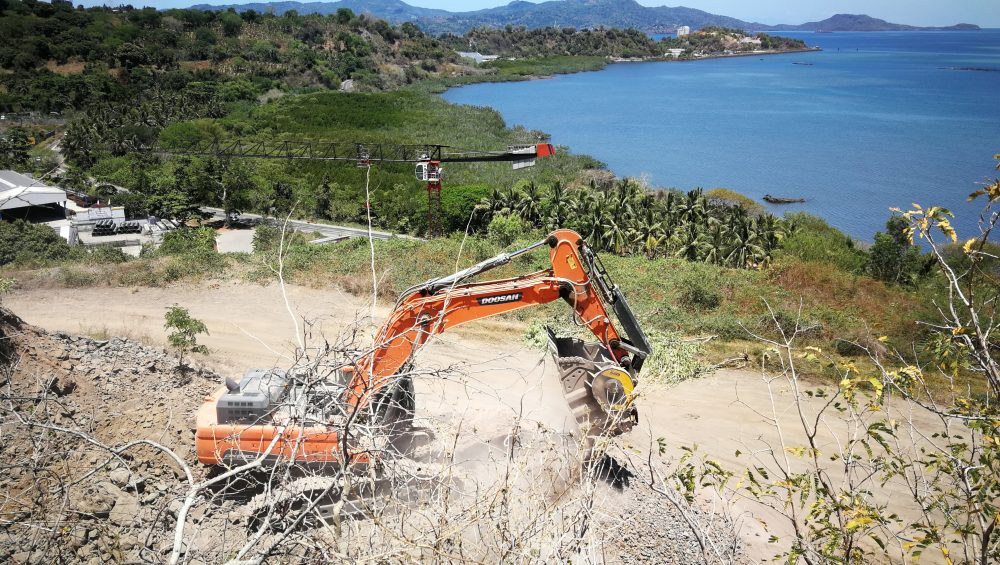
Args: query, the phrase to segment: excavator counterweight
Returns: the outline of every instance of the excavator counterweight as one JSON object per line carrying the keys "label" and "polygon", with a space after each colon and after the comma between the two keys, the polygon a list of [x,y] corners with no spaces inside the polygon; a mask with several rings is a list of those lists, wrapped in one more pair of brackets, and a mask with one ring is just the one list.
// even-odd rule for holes
{"label": "excavator counterweight", "polygon": [[[637,421],[634,393],[642,363],[651,352],[650,344],[621,292],[595,254],[575,231],[558,229],[543,240],[517,251],[504,253],[446,277],[429,280],[403,292],[377,334],[373,346],[352,366],[344,367],[319,383],[314,377],[305,385],[280,370],[251,370],[238,384],[232,381],[206,400],[198,412],[196,440],[198,457],[203,464],[233,464],[259,459],[365,464],[378,461],[381,446],[354,433],[354,428],[387,429],[413,414],[413,384],[409,374],[416,352],[433,336],[468,322],[562,299],[569,305],[578,324],[587,327],[598,341],[589,343],[576,338],[558,337],[549,329],[549,345],[569,407],[592,447],[596,438],[626,433]],[[473,283],[472,278],[507,264],[517,256],[548,247],[550,268],[513,278]]]}

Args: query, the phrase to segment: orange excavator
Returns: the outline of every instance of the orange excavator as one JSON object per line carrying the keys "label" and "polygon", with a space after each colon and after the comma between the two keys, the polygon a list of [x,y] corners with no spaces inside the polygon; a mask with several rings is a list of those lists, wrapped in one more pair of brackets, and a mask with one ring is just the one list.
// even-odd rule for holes
{"label": "orange excavator", "polygon": [[[429,280],[404,292],[378,333],[372,348],[360,354],[356,361],[318,375],[315,368],[306,376],[274,369],[250,369],[239,383],[228,378],[225,387],[206,398],[197,415],[196,450],[201,463],[233,465],[259,460],[362,465],[378,462],[387,446],[373,439],[413,418],[414,398],[411,371],[414,354],[433,336],[464,323],[562,299],[572,308],[576,321],[590,330],[598,342],[549,335],[549,345],[569,407],[592,447],[597,438],[618,435],[631,429],[639,417],[633,401],[638,373],[652,349],[619,287],[613,283],[598,257],[575,231],[560,229],[539,242],[516,251],[504,253],[446,277]],[[511,262],[515,257],[548,247],[551,267],[530,274],[502,280],[471,282],[478,275]]]}

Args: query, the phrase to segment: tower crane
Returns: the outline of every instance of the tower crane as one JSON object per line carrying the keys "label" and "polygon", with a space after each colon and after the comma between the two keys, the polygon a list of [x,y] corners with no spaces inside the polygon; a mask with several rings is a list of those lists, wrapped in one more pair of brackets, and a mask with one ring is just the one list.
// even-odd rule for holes
{"label": "tower crane", "polygon": [[428,235],[433,237],[441,233],[441,198],[443,167],[444,163],[510,162],[515,170],[533,166],[537,159],[553,156],[555,152],[553,145],[548,143],[513,145],[499,151],[467,150],[439,144],[399,144],[297,140],[250,140],[237,138],[200,140],[187,145],[157,145],[144,150],[151,153],[173,156],[202,156],[228,158],[276,159],[341,162],[353,162],[360,167],[368,167],[375,163],[414,164],[416,179],[426,183],[428,198]]}

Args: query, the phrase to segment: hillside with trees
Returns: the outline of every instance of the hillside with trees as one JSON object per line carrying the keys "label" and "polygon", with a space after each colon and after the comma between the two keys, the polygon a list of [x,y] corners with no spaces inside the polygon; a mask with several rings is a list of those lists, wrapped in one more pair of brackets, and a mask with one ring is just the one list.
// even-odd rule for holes
{"label": "hillside with trees", "polygon": [[36,110],[44,113],[88,109],[94,106],[129,107],[136,100],[147,100],[158,108],[150,110],[149,121],[162,123],[178,112],[188,116],[220,116],[223,104],[254,100],[273,89],[340,88],[344,80],[353,80],[357,89],[389,89],[429,77],[457,71],[449,67],[458,57],[411,24],[394,28],[384,21],[343,10],[331,16],[300,16],[290,12],[281,17],[263,14],[182,10],[75,8],[72,3],[11,0],[0,5],[0,34],[5,38],[0,53],[0,111],[13,112]]}

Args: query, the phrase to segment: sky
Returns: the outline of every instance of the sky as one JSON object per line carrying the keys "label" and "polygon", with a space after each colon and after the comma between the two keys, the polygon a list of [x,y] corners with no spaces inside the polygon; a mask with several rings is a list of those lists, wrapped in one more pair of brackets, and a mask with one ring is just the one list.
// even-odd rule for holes
{"label": "sky", "polygon": [[[786,23],[795,24],[825,19],[836,13],[865,14],[892,22],[920,26],[949,25],[957,23],[972,23],[985,27],[1000,28],[1000,0],[746,0],[637,0],[645,6],[681,5],[744,20],[772,24]],[[505,5],[510,0],[403,0],[412,5],[454,11],[465,11]],[[159,8],[184,7],[199,3],[219,4],[242,3],[268,0],[128,0],[83,0],[84,5],[128,3],[135,5],[150,5]]]}

